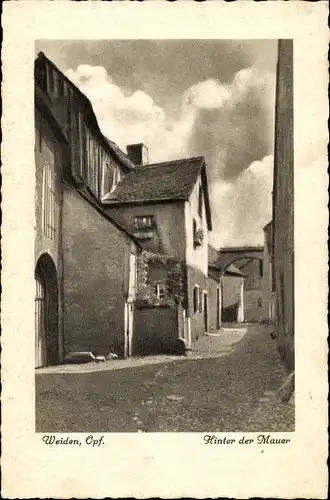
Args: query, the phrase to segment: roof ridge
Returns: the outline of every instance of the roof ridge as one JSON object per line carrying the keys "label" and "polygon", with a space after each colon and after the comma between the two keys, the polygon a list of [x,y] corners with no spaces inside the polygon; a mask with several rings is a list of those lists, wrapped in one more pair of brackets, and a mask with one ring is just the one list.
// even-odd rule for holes
{"label": "roof ridge", "polygon": [[137,169],[135,170],[137,171],[142,168],[156,167],[158,166],[183,162],[191,162],[193,161],[205,159],[204,156],[197,156],[195,157],[181,158],[173,160],[170,160],[159,162],[143,165],[139,165]]}

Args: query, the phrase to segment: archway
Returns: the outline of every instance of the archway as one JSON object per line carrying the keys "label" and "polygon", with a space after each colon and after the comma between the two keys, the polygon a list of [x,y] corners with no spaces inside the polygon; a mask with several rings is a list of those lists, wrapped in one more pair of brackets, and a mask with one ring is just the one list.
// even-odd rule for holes
{"label": "archway", "polygon": [[[246,256],[242,255],[231,259],[230,261],[225,264],[221,272],[221,276],[222,275],[227,271],[230,266],[239,261],[244,261],[244,262],[243,266],[239,266],[239,270],[243,270],[241,269],[250,261],[259,261],[260,265],[260,277],[264,276],[263,275],[263,268],[262,270],[263,264],[263,259],[259,257],[253,256]],[[242,271],[243,273],[244,275],[244,271]]]}
{"label": "archway", "polygon": [[42,254],[38,260],[35,270],[35,281],[36,285],[35,306],[35,362],[37,367],[57,364],[59,361],[59,340],[58,287],[56,267],[51,257],[47,254]]}
{"label": "archway", "polygon": [[[220,275],[222,284],[222,296],[221,320],[225,323],[258,322],[262,316],[263,298],[263,259],[259,257],[251,255],[250,256],[241,255],[230,258],[223,267]],[[239,279],[241,273],[242,278]]]}

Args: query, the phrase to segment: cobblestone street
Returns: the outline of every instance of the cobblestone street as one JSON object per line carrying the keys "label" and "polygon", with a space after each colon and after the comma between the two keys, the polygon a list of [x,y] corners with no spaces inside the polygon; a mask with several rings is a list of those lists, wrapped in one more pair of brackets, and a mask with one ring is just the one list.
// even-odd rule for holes
{"label": "cobblestone street", "polygon": [[287,374],[279,358],[275,340],[270,338],[271,327],[261,325],[223,329],[220,334],[205,336],[198,341],[193,352],[188,357],[163,356],[111,361],[99,364],[62,367],[37,371],[36,378],[36,432],[152,432],[167,431],[188,432],[192,431],[205,432],[270,432],[279,431],[288,432],[294,430],[294,405],[290,403],[279,403],[274,397],[275,391],[281,386]]}

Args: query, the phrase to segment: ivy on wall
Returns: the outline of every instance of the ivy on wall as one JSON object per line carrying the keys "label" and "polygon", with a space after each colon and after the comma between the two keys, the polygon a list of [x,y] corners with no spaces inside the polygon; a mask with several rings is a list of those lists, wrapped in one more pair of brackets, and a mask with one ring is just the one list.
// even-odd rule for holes
{"label": "ivy on wall", "polygon": [[[141,307],[156,306],[173,307],[183,304],[184,300],[184,269],[182,263],[176,259],[168,255],[161,254],[148,251],[143,251],[138,258],[137,265],[137,297],[136,304]],[[155,287],[150,278],[151,271],[156,268],[165,270],[166,279],[165,280],[167,292],[164,298],[159,299],[156,294]]]}

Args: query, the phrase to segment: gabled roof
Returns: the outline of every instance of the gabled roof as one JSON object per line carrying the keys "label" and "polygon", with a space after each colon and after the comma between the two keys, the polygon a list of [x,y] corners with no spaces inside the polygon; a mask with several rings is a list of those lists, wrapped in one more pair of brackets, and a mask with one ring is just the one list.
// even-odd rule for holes
{"label": "gabled roof", "polygon": [[96,130],[100,138],[104,145],[117,159],[121,163],[125,171],[131,171],[135,169],[135,165],[121,149],[114,142],[109,140],[101,131],[95,114],[91,103],[85,94],[83,94],[77,86],[48,58],[43,52],[39,52],[38,57],[35,62],[37,65],[39,60],[45,62],[45,61],[55,69],[61,76],[72,88],[79,97],[84,104],[88,114],[88,121],[91,126]]}
{"label": "gabled roof", "polygon": [[237,268],[232,264],[225,270],[224,274],[227,275],[237,276],[241,277],[245,277],[246,275],[243,273]]}
{"label": "gabled roof", "polygon": [[161,202],[172,201],[187,200],[192,192],[199,175],[201,174],[205,197],[206,212],[209,229],[211,229],[211,220],[210,207],[207,186],[207,181],[204,157],[194,157],[192,158],[182,159],[153,164],[145,165],[137,167],[134,171],[126,175],[123,180],[119,183],[115,191],[105,196],[102,201],[105,205],[114,205]]}

